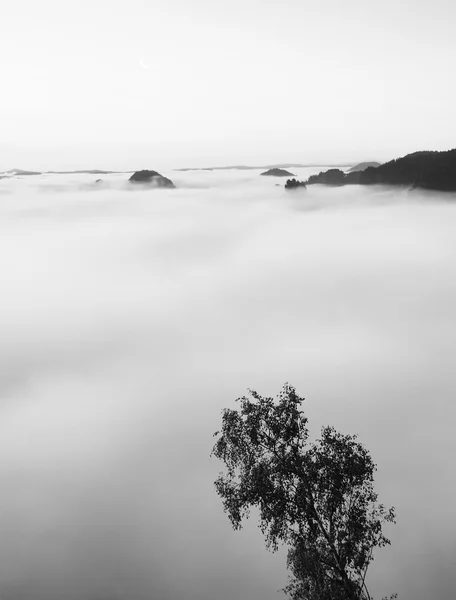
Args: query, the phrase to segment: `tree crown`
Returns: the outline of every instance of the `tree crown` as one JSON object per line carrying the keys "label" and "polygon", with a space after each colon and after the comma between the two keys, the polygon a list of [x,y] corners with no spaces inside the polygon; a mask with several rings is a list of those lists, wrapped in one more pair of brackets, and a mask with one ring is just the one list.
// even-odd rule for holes
{"label": "tree crown", "polygon": [[379,502],[373,486],[376,467],[367,451],[354,435],[343,435],[331,427],[323,427],[317,442],[309,443],[308,421],[300,407],[304,399],[298,396],[292,386],[285,384],[276,401],[249,389],[250,397],[238,398],[239,410],[224,409],[222,419],[222,429],[213,435],[217,438],[212,454],[223,461],[228,471],[217,478],[215,485],[234,528],[240,530],[244,518],[249,516],[252,506],[259,510],[260,526],[270,550],[277,550],[279,542],[289,544],[287,565],[293,576],[286,590],[293,598],[315,600],[358,599],[369,596],[365,582],[366,571],[373,558],[373,549],[390,543],[381,530],[384,522],[395,522],[394,508],[387,510]]}

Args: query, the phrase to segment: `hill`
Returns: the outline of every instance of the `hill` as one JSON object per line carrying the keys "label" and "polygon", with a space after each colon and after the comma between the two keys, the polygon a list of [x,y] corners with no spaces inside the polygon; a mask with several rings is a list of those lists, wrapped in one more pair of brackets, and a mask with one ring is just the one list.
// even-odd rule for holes
{"label": "hill", "polygon": [[293,163],[283,163],[279,164],[256,166],[240,165],[226,166],[212,167],[196,168],[184,168],[174,169],[174,171],[203,171],[226,170],[252,170],[263,169],[286,168],[297,168],[320,167],[334,166],[343,167],[348,167],[352,165],[348,164],[342,164],[332,165],[327,163],[325,164],[317,164],[311,163],[307,164]]}
{"label": "hill", "polygon": [[133,173],[133,174],[129,179],[129,181],[135,184],[140,184],[147,185],[152,187],[167,188],[175,188],[174,183],[170,179],[163,176],[157,172],[152,170],[141,170]]}
{"label": "hill", "polygon": [[363,171],[369,167],[375,167],[375,168],[381,165],[381,163],[375,161],[372,161],[368,162],[363,162],[356,165],[352,167],[348,170],[348,172],[352,172]]}
{"label": "hill", "polygon": [[284,177],[290,177],[294,175],[294,174],[284,169],[278,168],[272,168],[268,170],[262,173],[261,172],[261,176],[265,176]]}
{"label": "hill", "polygon": [[41,173],[42,172],[19,169],[12,169],[2,173],[2,175],[7,177],[26,176],[37,175],[41,175]]}
{"label": "hill", "polygon": [[310,185],[318,183],[318,184],[333,185],[343,185],[349,182],[347,180],[347,175],[342,171],[338,169],[331,169],[325,172],[321,172],[317,175],[313,175],[309,177],[306,183]]}
{"label": "hill", "polygon": [[309,177],[307,184],[329,184],[333,185],[360,184],[366,185],[373,184],[397,185],[444,191],[456,191],[456,148],[448,151],[426,151],[416,152],[388,162],[377,167],[370,166],[362,171],[353,171],[346,174],[338,169],[334,169]]}

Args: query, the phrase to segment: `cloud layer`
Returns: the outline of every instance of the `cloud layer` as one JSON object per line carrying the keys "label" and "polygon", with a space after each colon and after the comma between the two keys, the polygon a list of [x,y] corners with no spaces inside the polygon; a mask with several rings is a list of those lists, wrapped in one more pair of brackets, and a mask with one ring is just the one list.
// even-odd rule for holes
{"label": "cloud layer", "polygon": [[376,597],[396,591],[415,600],[452,598],[455,583],[452,517],[455,393],[452,359],[456,350],[455,205],[449,198],[375,188],[310,189],[304,194],[290,194],[252,173],[196,173],[171,174],[178,190],[128,191],[121,176],[106,176],[101,188],[88,176],[2,180],[0,240],[0,371],[0,474],[1,592],[4,600],[60,600],[231,599],[273,600],[286,581],[283,554],[268,555],[254,519],[240,534],[232,532],[211,484],[221,467],[208,457],[221,412],[249,387],[273,396],[287,380],[304,396],[312,430],[329,423],[348,433],[358,433],[378,464],[377,488],[383,502],[397,506],[398,525],[389,532],[393,546],[379,552],[369,577]]}

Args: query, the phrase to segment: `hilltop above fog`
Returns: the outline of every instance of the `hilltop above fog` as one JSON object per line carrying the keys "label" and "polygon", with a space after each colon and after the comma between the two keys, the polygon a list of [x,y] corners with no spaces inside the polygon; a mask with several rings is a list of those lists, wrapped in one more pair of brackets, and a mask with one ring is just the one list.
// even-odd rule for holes
{"label": "hilltop above fog", "polygon": [[129,181],[133,183],[140,184],[144,184],[151,185],[154,187],[163,187],[174,188],[175,186],[173,182],[168,178],[167,178],[155,171],[151,170],[140,170],[142,171],[137,171],[130,177]]}
{"label": "hilltop above fog", "polygon": [[276,168],[272,168],[265,172],[261,173],[261,176],[286,177],[293,176],[294,174],[284,169]]}
{"label": "hilltop above fog", "polygon": [[[456,149],[445,151],[422,151],[409,154],[382,164],[373,161],[359,163],[344,170],[334,167],[310,176],[307,181],[300,182],[307,185],[320,184],[337,186],[351,184],[359,184],[363,185],[378,184],[403,186],[442,191],[456,191]],[[54,174],[78,174],[99,175],[103,174],[130,175],[134,171],[113,171],[93,169],[89,170],[59,171],[49,171],[41,172],[17,169],[13,169],[8,171],[0,172],[0,179],[19,178],[26,176]],[[260,175],[282,177],[294,175],[282,167],[306,168],[311,165],[299,165],[295,163],[262,167],[240,166],[233,166],[193,169],[175,169],[175,171],[217,171],[269,169]],[[174,182],[154,171],[136,171],[129,181],[144,183],[146,175],[147,183],[155,183],[154,187],[174,187]]]}
{"label": "hilltop above fog", "polygon": [[350,170],[347,174],[338,169],[331,169],[308,178],[307,185],[318,184],[335,185],[358,184],[366,185],[375,184],[395,185],[443,191],[456,191],[456,148],[448,151],[426,151],[416,152],[375,167],[370,165],[364,170]]}

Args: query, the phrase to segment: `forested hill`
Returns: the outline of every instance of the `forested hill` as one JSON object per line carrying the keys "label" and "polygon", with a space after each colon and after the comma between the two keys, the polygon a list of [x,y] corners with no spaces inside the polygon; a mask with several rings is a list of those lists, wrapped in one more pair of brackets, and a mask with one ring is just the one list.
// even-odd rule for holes
{"label": "forested hill", "polygon": [[456,191],[456,149],[446,151],[426,151],[416,152],[383,164],[377,167],[369,167],[363,171],[347,173],[334,169],[310,177],[306,184],[320,183],[334,185],[357,184],[375,184],[400,185],[446,191]]}

